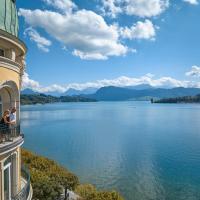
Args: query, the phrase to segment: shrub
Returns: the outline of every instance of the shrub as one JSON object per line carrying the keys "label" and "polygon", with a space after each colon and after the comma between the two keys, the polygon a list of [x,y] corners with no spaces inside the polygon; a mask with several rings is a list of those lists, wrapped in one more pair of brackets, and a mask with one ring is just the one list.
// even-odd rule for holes
{"label": "shrub", "polygon": [[57,198],[56,197],[60,196],[63,191],[63,188],[68,188],[75,189],[75,187],[79,184],[78,177],[73,174],[66,169],[60,166],[55,162],[49,159],[39,156],[36,155],[28,151],[23,149],[22,152],[22,163],[30,169],[31,177],[31,182],[33,189],[33,199],[46,200],[54,200]]}
{"label": "shrub", "polygon": [[23,164],[29,168],[31,175],[31,182],[33,189],[33,200],[54,200],[58,198],[62,193],[64,188],[73,189],[81,198],[81,200],[124,200],[116,191],[99,191],[92,185],[88,184],[84,185],[80,185],[79,182],[78,177],[61,166],[60,166],[54,161],[47,158],[42,157],[23,149],[22,152],[22,160]]}
{"label": "shrub", "polygon": [[98,191],[93,185],[87,184],[85,185],[81,185],[77,186],[77,187],[75,191],[78,195],[82,197],[83,200],[123,200],[123,198],[115,191]]}

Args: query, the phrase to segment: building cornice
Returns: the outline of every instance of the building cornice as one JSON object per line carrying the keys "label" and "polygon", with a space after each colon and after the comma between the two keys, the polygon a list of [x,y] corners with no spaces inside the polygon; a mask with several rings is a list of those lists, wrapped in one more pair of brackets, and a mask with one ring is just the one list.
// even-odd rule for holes
{"label": "building cornice", "polygon": [[16,140],[12,142],[6,142],[6,144],[1,144],[0,147],[0,156],[4,155],[10,152],[11,152],[22,145],[24,143],[24,139],[22,137],[18,137],[17,140]]}
{"label": "building cornice", "polygon": [[27,47],[26,47],[25,43],[15,36],[1,29],[0,30],[0,38],[1,38],[8,41],[9,42],[13,44],[22,50],[23,54],[24,55],[25,55],[27,51]]}

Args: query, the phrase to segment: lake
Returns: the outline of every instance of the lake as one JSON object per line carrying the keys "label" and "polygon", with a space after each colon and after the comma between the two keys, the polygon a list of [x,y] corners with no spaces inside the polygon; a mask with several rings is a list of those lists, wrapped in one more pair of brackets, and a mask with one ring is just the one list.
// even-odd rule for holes
{"label": "lake", "polygon": [[59,163],[78,175],[82,183],[91,183],[102,189],[115,189],[121,193],[126,200],[200,200],[200,105],[194,104],[151,104],[148,102],[129,102],[107,102],[85,103],[64,103],[28,106],[22,106],[21,111],[21,122],[22,130],[25,135],[25,142],[24,147],[37,153],[55,160]]}

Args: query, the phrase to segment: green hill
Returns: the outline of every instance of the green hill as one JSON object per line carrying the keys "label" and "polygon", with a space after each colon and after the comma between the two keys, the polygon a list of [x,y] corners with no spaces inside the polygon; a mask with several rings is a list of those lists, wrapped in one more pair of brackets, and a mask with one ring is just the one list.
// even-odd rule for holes
{"label": "green hill", "polygon": [[104,87],[99,89],[95,94],[85,96],[87,97],[95,99],[99,101],[117,101],[136,100],[140,100],[142,99],[149,100],[152,98],[159,98],[157,99],[164,98],[173,98],[187,96],[193,96],[199,94],[200,94],[200,89],[198,88],[186,88],[180,87],[168,89],[162,88],[157,88],[137,89],[123,88],[110,86],[108,87]]}
{"label": "green hill", "polygon": [[170,98],[164,98],[159,100],[153,101],[151,102],[154,103],[200,103],[200,95],[195,95],[197,96],[186,96],[182,97]]}
{"label": "green hill", "polygon": [[41,94],[21,94],[21,104],[23,105],[40,104],[52,103],[61,102],[96,102],[96,100],[91,98],[79,96],[65,96],[57,97],[49,95]]}

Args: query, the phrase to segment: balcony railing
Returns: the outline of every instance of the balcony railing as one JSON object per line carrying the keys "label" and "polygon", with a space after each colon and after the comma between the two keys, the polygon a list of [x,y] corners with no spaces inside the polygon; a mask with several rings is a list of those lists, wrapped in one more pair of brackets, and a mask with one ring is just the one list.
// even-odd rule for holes
{"label": "balcony railing", "polygon": [[0,125],[0,144],[7,142],[11,142],[16,138],[22,136],[23,138],[23,136],[20,131],[20,127],[19,125],[17,126],[12,126],[8,127],[4,125]]}
{"label": "balcony railing", "polygon": [[0,63],[4,64],[5,63],[7,65],[9,65],[19,69],[21,68],[21,65],[20,64],[16,62],[11,59],[4,56],[0,56]]}
{"label": "balcony railing", "polygon": [[28,170],[24,167],[22,167],[21,173],[22,175],[23,180],[24,178],[25,183],[23,187],[19,193],[14,197],[11,198],[11,200],[28,200],[30,196],[31,192],[30,176],[30,174]]}

